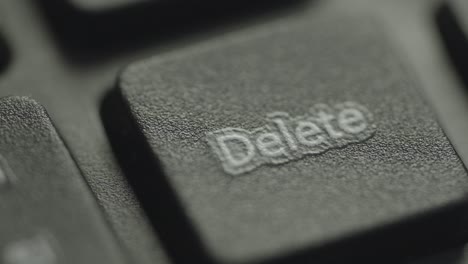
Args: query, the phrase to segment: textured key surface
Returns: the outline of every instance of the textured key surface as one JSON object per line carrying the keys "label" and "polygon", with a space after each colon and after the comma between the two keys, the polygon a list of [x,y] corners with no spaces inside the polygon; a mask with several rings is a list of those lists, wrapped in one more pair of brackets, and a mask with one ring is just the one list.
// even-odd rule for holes
{"label": "textured key surface", "polygon": [[49,264],[68,263],[124,263],[124,258],[119,249],[115,239],[103,218],[99,208],[82,176],[42,107],[32,100],[22,97],[10,97],[0,100],[0,213],[2,221],[0,228],[0,263],[8,264],[27,263]]}
{"label": "textured key surface", "polygon": [[[174,244],[193,246],[199,241],[190,235],[197,235],[211,256],[221,260],[240,261],[264,260],[277,256],[299,253],[306,257],[310,251],[310,260],[381,254],[393,254],[439,245],[460,234],[459,225],[463,221],[468,178],[464,167],[423,99],[423,95],[403,66],[395,50],[374,20],[347,18],[334,19],[314,18],[292,23],[272,31],[254,30],[241,40],[226,38],[214,44],[192,49],[171,57],[149,59],[132,65],[124,71],[119,84],[124,106],[105,103],[103,114],[110,137],[126,168],[139,172],[128,175],[150,217],[165,217],[180,222],[158,219],[152,220],[162,232],[184,235],[185,239]],[[328,145],[318,147],[316,127],[309,125],[309,148],[302,146],[293,151],[288,138],[266,118],[286,112],[295,122],[305,119],[317,125]],[[341,127],[342,139],[317,120],[317,108],[334,116],[333,127]],[[237,142],[251,142],[231,145],[231,158],[217,140],[224,136],[237,137]],[[162,194],[170,194],[172,189],[175,193],[175,206],[157,204]],[[195,232],[183,234],[178,224],[188,224],[177,218],[185,213]],[[261,152],[265,154],[245,167],[241,158]],[[278,137],[266,136],[258,144],[258,138],[269,130],[277,133]],[[126,108],[131,120],[121,121],[118,117]],[[355,243],[351,242],[354,234],[364,240]],[[286,150],[291,155],[276,156]],[[344,108],[350,110],[339,118]],[[182,214],[173,213],[179,206]],[[326,104],[333,109],[325,109],[321,104]]]}

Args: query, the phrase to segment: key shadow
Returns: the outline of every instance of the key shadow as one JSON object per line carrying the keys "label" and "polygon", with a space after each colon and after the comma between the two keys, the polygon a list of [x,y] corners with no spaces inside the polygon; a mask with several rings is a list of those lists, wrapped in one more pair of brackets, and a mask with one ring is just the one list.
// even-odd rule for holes
{"label": "key shadow", "polygon": [[440,5],[435,14],[436,18],[436,24],[439,32],[443,40],[443,44],[450,60],[455,66],[455,70],[465,86],[468,86],[468,51],[466,47],[468,47],[468,39],[465,37],[468,32],[463,32],[463,29],[457,20],[455,14],[448,4],[445,2]]}
{"label": "key shadow", "polygon": [[5,39],[1,36],[0,37],[0,74],[4,71],[5,71],[9,64],[11,59],[11,55],[10,51],[7,46]]}
{"label": "key shadow", "polygon": [[[201,240],[199,233],[190,221],[183,208],[183,204],[177,196],[162,168],[160,163],[146,140],[141,128],[132,117],[130,108],[119,89],[113,89],[103,97],[100,112],[101,118],[115,155],[129,183],[135,192],[154,229],[171,259],[176,263],[220,263],[209,252]],[[366,232],[357,232],[344,237],[338,241],[334,241],[318,246],[310,247],[295,251],[283,256],[273,256],[256,264],[319,263],[399,263],[429,255],[462,245],[468,240],[468,230],[466,226],[468,219],[467,200],[462,200],[448,206],[429,212],[413,216],[397,223],[375,228]],[[456,251],[453,255],[453,260],[459,259],[459,255]]]}
{"label": "key shadow", "polygon": [[168,181],[164,175],[159,162],[146,142],[140,128],[129,116],[130,110],[118,90],[114,89],[105,96],[100,111],[101,116],[107,134],[111,143],[112,148],[121,167],[150,221],[170,258],[176,263],[203,263],[210,264],[214,262],[208,255],[200,240],[198,234],[190,223]]}
{"label": "key shadow", "polygon": [[167,1],[152,1],[136,2],[127,7],[98,11],[83,10],[73,5],[67,0],[37,0],[36,5],[45,16],[54,36],[62,51],[74,62],[82,64],[98,62],[125,52],[133,51],[178,40],[197,33],[207,32],[236,23],[245,23],[252,19],[280,12],[286,12],[292,9],[300,8],[307,0],[249,0],[216,1],[212,0],[196,1],[191,0]]}
{"label": "key shadow", "polygon": [[441,253],[429,256],[425,258],[420,259],[406,263],[404,264],[461,264],[466,263],[466,259],[465,252],[463,248],[458,248],[456,249]]}

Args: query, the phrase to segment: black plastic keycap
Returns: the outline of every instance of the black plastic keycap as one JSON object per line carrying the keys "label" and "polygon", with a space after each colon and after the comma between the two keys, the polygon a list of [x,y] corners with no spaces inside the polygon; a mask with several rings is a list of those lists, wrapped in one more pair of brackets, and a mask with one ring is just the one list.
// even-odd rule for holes
{"label": "black plastic keycap", "polygon": [[305,15],[301,18],[277,21],[174,54],[147,59],[130,65],[120,76],[119,87],[104,102],[102,112],[105,125],[119,159],[151,220],[176,259],[208,262],[235,263],[267,262],[282,263],[332,263],[358,262],[378,257],[378,262],[406,257],[449,244],[464,234],[466,224],[468,179],[466,170],[440,127],[417,84],[401,62],[395,45],[391,44],[376,20],[366,18]]}
{"label": "black plastic keycap", "polygon": [[[150,1],[158,2],[155,0],[65,0],[70,2],[73,6],[79,9],[90,12],[102,12],[112,10],[120,9],[135,6],[133,5],[139,4],[145,2],[152,2]],[[161,2],[161,0],[158,1]]]}
{"label": "black plastic keycap", "polygon": [[41,6],[49,21],[68,54],[74,57],[75,61],[93,61],[97,58],[112,57],[121,52],[139,50],[144,44],[159,43],[173,40],[178,36],[200,32],[204,32],[227,25],[233,21],[246,21],[253,18],[257,19],[263,15],[281,10],[288,10],[305,0],[234,0],[227,1],[205,0],[201,1],[157,0],[42,0],[36,2]]}
{"label": "black plastic keycap", "polygon": [[90,190],[82,177],[80,172],[48,117],[44,109],[33,100],[23,97],[8,97],[0,100],[0,213],[2,221],[0,228],[0,264],[35,263],[42,264],[123,263],[125,259]]}

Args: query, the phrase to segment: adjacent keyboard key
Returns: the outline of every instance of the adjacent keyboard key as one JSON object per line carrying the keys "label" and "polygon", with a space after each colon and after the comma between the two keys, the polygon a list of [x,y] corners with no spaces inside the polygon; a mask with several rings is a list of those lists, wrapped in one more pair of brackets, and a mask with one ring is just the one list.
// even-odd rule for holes
{"label": "adjacent keyboard key", "polygon": [[441,7],[438,9],[437,16],[437,24],[439,28],[448,53],[461,77],[466,84],[468,84],[468,6],[468,1],[462,0],[451,0],[443,3]]}
{"label": "adjacent keyboard key", "polygon": [[121,52],[137,50],[146,45],[171,41],[179,37],[201,31],[205,34],[211,28],[219,29],[221,26],[233,21],[245,21],[252,18],[257,19],[263,15],[272,11],[287,10],[305,0],[256,0],[252,1],[242,0],[219,1],[211,0],[195,1],[149,0],[42,0],[38,2],[42,8],[55,32],[60,38],[60,42],[69,55],[73,56],[76,62],[94,60],[106,57],[113,57]]}
{"label": "adjacent keyboard key", "polygon": [[[130,7],[144,2],[158,2],[154,0],[68,0],[73,6],[81,10],[92,12],[102,12]],[[161,2],[161,0],[158,1]]]}
{"label": "adjacent keyboard key", "polygon": [[70,51],[70,55],[75,55],[75,61],[88,59],[87,56],[93,58],[101,54],[105,54],[121,46],[127,46],[131,43],[136,44],[136,37],[143,37],[148,34],[139,34],[146,30],[150,31],[146,27],[151,23],[153,28],[158,24],[149,22],[159,17],[160,12],[170,5],[164,4],[160,1],[146,0],[99,0],[95,1],[91,0],[41,0],[36,3],[41,7],[49,22],[51,27],[59,37],[60,42],[66,51]]}
{"label": "adjacent keyboard key", "polygon": [[87,263],[123,263],[125,259],[98,206],[73,160],[42,107],[30,99],[22,97],[8,97],[0,100],[0,186],[9,183],[5,188],[0,188],[0,213],[2,221],[0,228],[0,263],[9,264],[30,263],[45,264],[74,263],[78,264]]}
{"label": "adjacent keyboard key", "polygon": [[[104,101],[102,113],[106,128],[119,159],[150,218],[175,257],[184,256],[196,263],[197,258],[230,263],[274,261],[281,263],[321,263],[368,260],[378,256],[374,263],[401,258],[450,244],[464,235],[467,207],[468,174],[423,98],[422,92],[402,65],[394,48],[374,19],[346,17],[332,18],[314,16],[264,25],[237,38],[231,37],[175,54],[147,59],[129,66],[120,77],[119,88]],[[195,248],[205,250],[202,256],[196,255]]]}

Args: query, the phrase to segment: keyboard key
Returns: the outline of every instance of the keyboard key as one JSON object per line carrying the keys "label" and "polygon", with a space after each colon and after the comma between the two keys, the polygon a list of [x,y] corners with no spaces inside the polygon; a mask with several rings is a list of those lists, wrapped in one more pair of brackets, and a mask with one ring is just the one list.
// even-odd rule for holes
{"label": "keyboard key", "polygon": [[11,264],[29,263],[46,264],[73,263],[124,263],[124,257],[99,208],[73,160],[42,107],[30,99],[22,97],[8,97],[0,100],[0,152],[2,157],[0,161],[2,182],[11,178],[9,188],[0,188],[0,213],[2,221],[0,228],[0,263]]}
{"label": "keyboard key", "polygon": [[223,263],[262,263],[270,261],[277,263],[342,263],[352,257],[354,263],[378,257],[378,262],[408,257],[453,243],[462,235],[467,206],[468,175],[462,163],[438,124],[419,87],[402,65],[395,45],[389,44],[383,30],[374,19],[347,17],[334,18],[325,17],[281,21],[249,31],[237,39],[229,37],[182,52],[147,59],[130,65],[120,77],[119,86],[103,103],[102,114],[106,129],[118,158],[150,219],[175,258],[182,256],[192,260],[211,259]]}
{"label": "keyboard key", "polygon": [[468,2],[463,0],[452,0],[444,2],[437,12],[437,23],[449,55],[463,81],[468,85],[468,71],[467,73],[468,65]]}
{"label": "keyboard key", "polygon": [[[144,0],[100,0],[96,1],[84,0],[42,0],[36,2],[47,17],[51,27],[60,38],[62,44],[66,51],[71,51],[71,55],[75,55],[76,59],[82,59],[83,56],[90,52],[93,57],[106,51],[113,50],[115,47],[126,46],[136,38],[153,18],[149,14],[157,15],[162,8],[166,7],[160,1]],[[129,36],[133,40],[126,40]]]}
{"label": "keyboard key", "polygon": [[113,10],[123,8],[137,4],[145,2],[150,2],[153,0],[69,0],[72,5],[76,8],[86,11],[91,12],[104,12],[109,10]]}
{"label": "keyboard key", "polygon": [[258,18],[273,11],[288,10],[304,0],[275,0],[265,1],[261,0],[249,1],[216,1],[212,0],[196,1],[134,0],[44,0],[38,1],[56,34],[60,37],[61,43],[69,55],[73,56],[75,60],[87,62],[105,57],[113,57],[122,52],[134,51],[143,47],[141,45],[159,43],[172,40],[185,35],[200,32],[206,33],[208,29],[218,28],[233,21],[246,21],[250,18]]}

